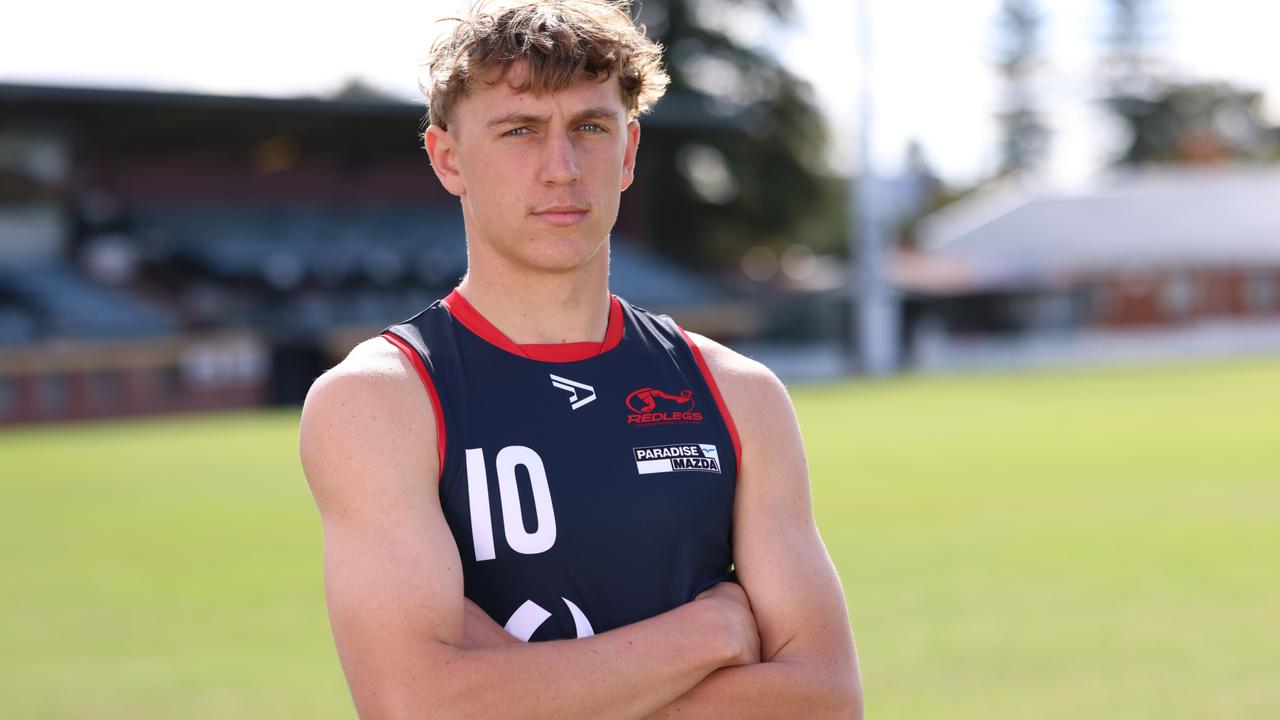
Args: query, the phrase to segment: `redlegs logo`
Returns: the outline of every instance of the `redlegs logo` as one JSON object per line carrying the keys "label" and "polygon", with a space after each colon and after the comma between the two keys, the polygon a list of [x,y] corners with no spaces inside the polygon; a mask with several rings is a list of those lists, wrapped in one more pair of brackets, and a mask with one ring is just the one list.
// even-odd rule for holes
{"label": "redlegs logo", "polygon": [[635,390],[628,395],[625,402],[631,413],[627,417],[628,424],[645,425],[650,424],[693,423],[702,421],[702,413],[694,411],[695,405],[692,391],[686,388],[678,394],[671,394],[656,388],[646,387]]}

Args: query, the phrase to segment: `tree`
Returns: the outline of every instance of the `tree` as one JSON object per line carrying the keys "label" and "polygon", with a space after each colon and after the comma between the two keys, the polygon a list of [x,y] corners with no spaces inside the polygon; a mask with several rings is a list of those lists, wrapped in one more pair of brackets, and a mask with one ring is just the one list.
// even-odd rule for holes
{"label": "tree", "polygon": [[830,227],[831,205],[838,209],[843,201],[824,176],[825,125],[807,83],[794,75],[763,49],[746,46],[731,36],[731,23],[747,14],[777,25],[788,23],[794,14],[793,0],[646,0],[639,7],[639,21],[647,26],[650,36],[666,46],[668,69],[672,80],[668,93],[644,128],[636,185],[627,195],[647,211],[630,219],[660,252],[699,265],[736,263],[745,249],[761,243],[779,248],[797,242],[837,244],[840,230]]}
{"label": "tree", "polygon": [[1006,85],[1005,109],[998,116],[1002,127],[1001,156],[1001,173],[1032,169],[1042,159],[1046,149],[1049,132],[1035,106],[1034,76],[1040,59],[1041,30],[1043,15],[1035,0],[1003,0],[999,18],[1001,44],[998,65]]}
{"label": "tree", "polygon": [[1111,6],[1111,25],[1104,65],[1104,81],[1109,86],[1108,108],[1117,115],[1129,132],[1129,141],[1116,162],[1125,166],[1155,163],[1200,163],[1227,160],[1272,160],[1277,152],[1277,132],[1262,120],[1262,94],[1221,81],[1188,81],[1162,77],[1151,49],[1154,25],[1158,19],[1158,5],[1152,0],[1108,0]]}
{"label": "tree", "polygon": [[1119,164],[1134,165],[1157,163],[1203,163],[1227,160],[1246,161],[1268,161],[1274,158],[1277,146],[1276,131],[1265,124],[1261,116],[1262,95],[1254,91],[1237,88],[1225,82],[1167,83],[1159,84],[1151,97],[1123,95],[1110,98],[1110,106],[1122,119],[1130,131],[1130,142],[1118,160]]}
{"label": "tree", "polygon": [[340,87],[332,92],[328,98],[333,100],[355,102],[386,103],[398,103],[402,101],[391,93],[375,86],[360,77],[348,77]]}
{"label": "tree", "polygon": [[1104,68],[1112,96],[1140,96],[1146,91],[1152,89],[1153,77],[1152,59],[1149,55],[1153,25],[1157,16],[1157,8],[1154,0],[1107,0],[1110,9],[1109,28],[1107,39],[1107,54],[1104,60]]}

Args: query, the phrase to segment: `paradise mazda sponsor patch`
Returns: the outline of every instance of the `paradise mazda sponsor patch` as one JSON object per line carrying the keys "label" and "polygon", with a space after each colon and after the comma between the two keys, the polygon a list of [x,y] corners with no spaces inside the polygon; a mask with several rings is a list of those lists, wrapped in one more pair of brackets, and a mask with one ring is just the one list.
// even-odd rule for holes
{"label": "paradise mazda sponsor patch", "polygon": [[699,471],[721,473],[717,448],[712,444],[673,444],[667,445],[633,448],[638,474],[650,474],[681,471]]}

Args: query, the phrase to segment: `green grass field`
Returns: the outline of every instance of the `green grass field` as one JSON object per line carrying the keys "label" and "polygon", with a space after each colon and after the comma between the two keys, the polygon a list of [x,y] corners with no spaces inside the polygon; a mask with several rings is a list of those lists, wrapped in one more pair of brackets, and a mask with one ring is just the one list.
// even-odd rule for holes
{"label": "green grass field", "polygon": [[[859,646],[869,717],[881,719],[1102,718],[1278,718],[1280,709],[1280,361],[1159,368],[870,382],[792,388],[807,440],[818,521],[843,579]],[[16,718],[354,718],[329,635],[322,596],[319,521],[296,460],[296,411],[0,431],[0,716]]]}

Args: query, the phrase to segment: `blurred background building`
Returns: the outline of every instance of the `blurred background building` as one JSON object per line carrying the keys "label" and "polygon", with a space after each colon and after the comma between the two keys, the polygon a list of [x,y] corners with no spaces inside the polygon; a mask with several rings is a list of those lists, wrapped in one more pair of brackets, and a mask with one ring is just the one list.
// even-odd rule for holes
{"label": "blurred background building", "polygon": [[1117,170],[1074,192],[1033,190],[1010,183],[994,186],[925,218],[918,229],[919,251],[899,253],[892,272],[894,284],[905,293],[911,364],[924,368],[979,367],[1110,360],[1148,361],[1192,355],[1280,351],[1280,168],[1173,167],[1142,172]]}
{"label": "blurred background building", "polygon": [[[880,332],[895,349],[895,370],[944,370],[1280,351],[1280,117],[1275,96],[1226,70],[1202,67],[1194,52],[1233,45],[1230,37],[1206,39],[1187,0],[984,1],[971,7],[929,11],[863,0],[876,38],[868,95],[877,105],[860,128],[852,11],[806,0],[649,0],[636,9],[642,22],[667,48],[673,88],[645,123],[636,184],[626,194],[613,244],[612,290],[754,355],[788,378],[829,377],[857,370],[859,282],[879,282],[899,318]],[[0,424],[300,402],[313,379],[361,339],[417,312],[455,285],[466,264],[457,202],[438,186],[421,148],[423,105],[409,92],[385,90],[378,71],[322,92],[297,87],[149,80],[136,68],[114,78],[28,67],[41,52],[22,37],[51,37],[32,28],[0,54]],[[404,31],[409,54],[420,56],[436,29],[386,26],[391,13],[371,8],[360,19],[383,27],[382,47]],[[293,62],[256,62],[249,42],[243,59],[216,63],[256,81],[302,71]],[[885,271],[861,280],[856,272],[868,227]],[[346,27],[353,68],[383,60]],[[340,52],[330,39],[298,50],[317,61]],[[461,8],[440,4],[414,10],[433,18]],[[410,63],[390,64],[397,78],[414,76]],[[168,48],[175,63],[200,53]],[[131,58],[117,37],[111,57]],[[855,153],[859,133],[870,148],[865,158]],[[113,9],[117,20],[146,6]],[[53,37],[90,44],[69,30]],[[142,62],[163,79],[165,63]],[[854,179],[863,202],[849,202]]]}

